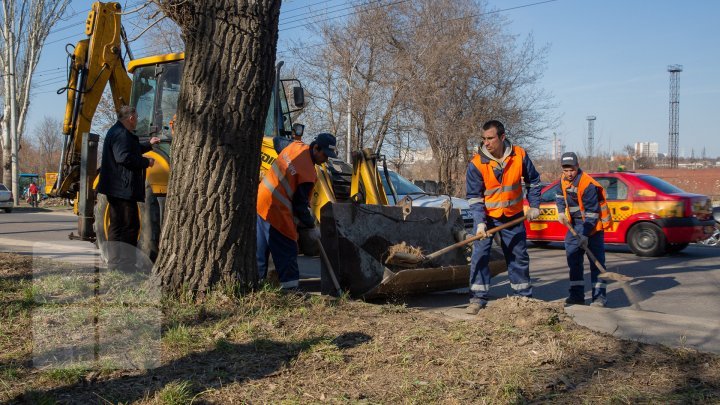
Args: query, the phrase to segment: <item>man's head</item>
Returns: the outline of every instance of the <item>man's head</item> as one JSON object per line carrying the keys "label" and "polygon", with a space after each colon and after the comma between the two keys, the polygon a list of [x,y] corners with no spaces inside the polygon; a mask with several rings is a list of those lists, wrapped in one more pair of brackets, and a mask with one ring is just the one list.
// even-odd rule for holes
{"label": "man's head", "polygon": [[563,177],[568,181],[573,181],[578,174],[579,170],[579,160],[577,156],[574,152],[565,152],[561,157],[561,163],[563,171]]}
{"label": "man's head", "polygon": [[336,147],[336,137],[328,133],[320,133],[310,145],[313,161],[317,164],[323,164],[330,158],[337,158]]}
{"label": "man's head", "polygon": [[118,111],[118,120],[130,131],[135,131],[137,124],[137,113],[135,107],[125,105],[120,107]]}
{"label": "man's head", "polygon": [[500,121],[492,120],[485,123],[482,128],[483,129],[482,138],[483,144],[490,154],[497,157],[501,156],[504,151],[505,133],[504,125]]}

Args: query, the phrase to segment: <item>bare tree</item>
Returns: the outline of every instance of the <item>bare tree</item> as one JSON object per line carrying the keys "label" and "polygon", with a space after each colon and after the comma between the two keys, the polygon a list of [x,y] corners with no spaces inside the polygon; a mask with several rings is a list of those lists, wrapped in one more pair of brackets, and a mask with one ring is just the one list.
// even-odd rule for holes
{"label": "bare tree", "polygon": [[201,0],[159,0],[159,5],[181,28],[186,44],[186,56],[178,103],[176,129],[172,151],[173,168],[169,180],[167,202],[159,254],[154,271],[165,288],[173,292],[190,291],[201,300],[207,291],[219,283],[251,287],[257,283],[255,226],[261,140],[257,134],[262,133],[270,100],[278,32],[280,0],[219,0],[211,3]]}
{"label": "bare tree", "polygon": [[[134,23],[130,19],[129,36],[131,41],[141,37],[143,37],[147,45],[140,49],[142,55],[150,55],[183,52],[185,47],[180,28],[177,23],[165,15],[157,3],[148,0],[140,5],[135,10],[129,10],[128,13],[137,14],[138,18]],[[137,57],[140,55],[133,55]]]}
{"label": "bare tree", "polygon": [[538,86],[544,66],[546,48],[536,48],[531,35],[522,41],[507,32],[506,21],[496,14],[488,15],[480,4],[472,0],[412,0],[379,6],[362,3],[348,21],[321,26],[322,46],[310,48],[298,46],[296,54],[301,61],[300,74],[315,102],[309,112],[315,121],[342,133],[345,112],[350,105],[354,141],[350,148],[369,147],[379,151],[385,146],[389,155],[400,157],[414,145],[427,145],[432,151],[437,167],[437,180],[446,185],[445,193],[458,194],[462,188],[465,168],[480,140],[482,122],[497,118],[505,122],[513,142],[532,147],[542,131],[554,125],[552,97]]}
{"label": "bare tree", "polygon": [[[3,77],[3,97],[4,117],[2,129],[3,173],[3,182],[13,184],[13,192],[17,195],[17,186],[13,174],[17,175],[17,158],[13,169],[11,159],[18,152],[13,150],[13,145],[19,145],[25,128],[26,115],[30,104],[30,93],[33,74],[37,66],[44,43],[51,29],[63,14],[70,0],[0,0],[2,11],[0,18],[0,71]],[[15,140],[11,135],[13,128],[15,132]]]}
{"label": "bare tree", "polygon": [[38,173],[54,172],[58,170],[57,163],[60,159],[60,153],[62,148],[63,136],[61,132],[62,125],[61,121],[53,117],[45,116],[41,122],[36,126],[32,137],[35,145],[39,152],[37,160],[39,167]]}

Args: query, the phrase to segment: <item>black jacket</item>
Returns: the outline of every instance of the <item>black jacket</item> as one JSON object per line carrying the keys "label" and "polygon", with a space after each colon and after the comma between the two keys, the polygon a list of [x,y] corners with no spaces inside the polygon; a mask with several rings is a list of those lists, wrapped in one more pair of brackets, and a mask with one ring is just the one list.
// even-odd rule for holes
{"label": "black jacket", "polygon": [[145,198],[145,170],[149,165],[149,160],[141,155],[151,150],[150,142],[140,142],[138,137],[126,129],[124,125],[119,121],[109,129],[104,141],[101,163],[100,175],[97,192],[112,197],[143,202]]}

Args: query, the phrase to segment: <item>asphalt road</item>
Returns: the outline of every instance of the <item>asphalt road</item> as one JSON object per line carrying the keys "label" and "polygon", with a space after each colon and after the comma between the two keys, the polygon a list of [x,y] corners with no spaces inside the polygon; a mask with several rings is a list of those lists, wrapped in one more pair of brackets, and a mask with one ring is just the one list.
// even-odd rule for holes
{"label": "asphalt road", "polygon": [[[638,258],[624,246],[607,246],[607,270],[633,277],[633,281],[628,283],[610,282],[608,286],[608,309],[572,306],[566,311],[574,316],[578,322],[591,328],[625,337],[648,341],[695,346],[703,350],[720,352],[720,248],[692,245],[682,252],[669,256],[654,258]],[[18,210],[10,214],[0,213],[0,251],[12,251],[81,264],[98,263],[99,257],[93,243],[68,240],[68,233],[76,231],[76,217],[68,211],[35,212]],[[552,244],[545,248],[534,247],[530,249],[531,267],[535,298],[547,301],[563,300],[567,296],[568,281],[564,250],[561,244]],[[440,312],[452,317],[468,319],[462,312],[468,298],[467,290],[408,297],[405,302],[408,306],[430,311]],[[512,294],[506,274],[494,278],[490,296],[497,299]],[[300,262],[302,278],[319,277],[319,261],[315,258],[301,258]],[[589,271],[586,271],[586,289],[589,296]]]}

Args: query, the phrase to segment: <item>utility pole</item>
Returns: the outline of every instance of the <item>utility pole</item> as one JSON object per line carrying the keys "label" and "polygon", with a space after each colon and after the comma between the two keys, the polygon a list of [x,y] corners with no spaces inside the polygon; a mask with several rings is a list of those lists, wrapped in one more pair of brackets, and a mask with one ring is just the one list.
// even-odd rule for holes
{"label": "utility pole", "polygon": [[683,69],[682,65],[669,65],[667,69],[670,74],[670,90],[669,113],[669,143],[668,141],[670,164],[670,168],[678,168],[679,132],[679,74]]}
{"label": "utility pole", "polygon": [[587,116],[586,119],[588,122],[588,158],[592,158],[594,154],[594,123],[596,119],[596,116]]}
{"label": "utility pole", "polygon": [[19,178],[18,155],[17,120],[16,101],[16,88],[15,65],[15,54],[14,31],[14,26],[11,26],[10,32],[7,38],[7,44],[9,52],[8,63],[9,70],[8,74],[10,82],[9,94],[10,120],[9,126],[11,142],[11,162],[12,184],[11,190],[14,198],[14,205],[18,207],[20,198],[19,193],[19,186],[18,182]]}

